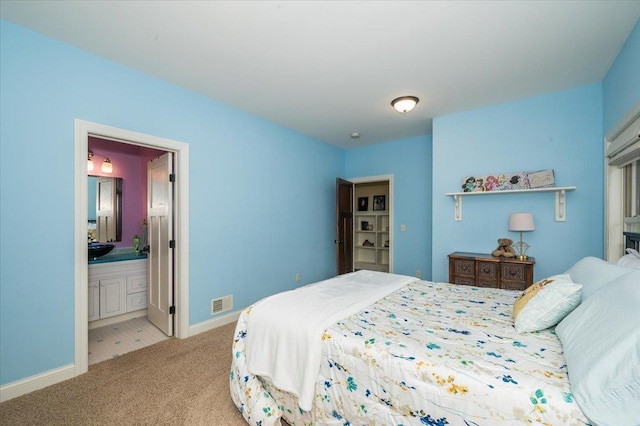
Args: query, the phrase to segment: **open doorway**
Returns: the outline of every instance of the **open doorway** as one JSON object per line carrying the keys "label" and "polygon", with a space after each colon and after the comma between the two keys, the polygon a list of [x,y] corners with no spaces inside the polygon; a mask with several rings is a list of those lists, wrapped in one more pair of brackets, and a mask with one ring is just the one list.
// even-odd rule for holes
{"label": "open doorway", "polygon": [[75,120],[74,153],[75,151],[74,165],[75,279],[75,376],[80,375],[88,370],[88,262],[87,244],[88,200],[87,164],[88,142],[91,137],[172,153],[175,159],[175,203],[174,258],[175,298],[173,302],[175,336],[179,338],[188,337],[188,299],[189,281],[188,230],[189,148],[187,144],[153,136],[79,120]]}
{"label": "open doorway", "polygon": [[[165,181],[153,186],[149,186],[149,164],[172,154],[166,151],[97,137],[90,135],[88,139],[89,156],[88,169],[88,238],[92,245],[114,245],[113,249],[105,255],[89,259],[88,274],[88,364],[92,365],[154,344],[173,336],[172,330],[167,330],[166,323],[174,318],[166,312],[157,312],[157,303],[149,303],[149,297],[158,293],[150,291],[149,283],[153,281],[158,287],[158,251],[172,237],[173,227],[162,228],[165,234],[161,240],[150,244],[149,207],[149,188],[164,189],[169,183],[167,174],[155,173],[156,179]],[[173,297],[173,275],[170,282],[162,284],[170,289]],[[174,205],[163,205],[162,211],[172,212]],[[172,262],[173,254],[168,249],[166,259]],[[160,321],[148,319],[152,314],[160,317]],[[153,226],[152,235],[158,235],[158,227]],[[153,257],[155,269],[151,271],[150,264]],[[156,220],[157,214],[152,216],[152,221]],[[155,251],[149,254],[151,246]]]}
{"label": "open doorway", "polygon": [[340,274],[356,270],[365,269],[393,273],[394,255],[393,233],[394,213],[394,192],[393,175],[382,175],[378,176],[352,178],[348,180],[336,178],[336,274]]}

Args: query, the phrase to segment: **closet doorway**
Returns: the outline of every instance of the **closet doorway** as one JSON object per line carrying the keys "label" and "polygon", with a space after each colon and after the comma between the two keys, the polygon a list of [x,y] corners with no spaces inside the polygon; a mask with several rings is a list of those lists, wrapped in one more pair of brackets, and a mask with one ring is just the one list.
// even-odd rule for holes
{"label": "closet doorway", "polygon": [[174,335],[179,338],[188,338],[188,292],[189,288],[188,281],[189,260],[188,249],[188,204],[189,182],[188,178],[189,152],[188,145],[180,142],[80,120],[75,120],[75,159],[74,175],[75,237],[75,355],[74,370],[76,376],[88,371],[88,264],[87,241],[87,207],[88,203],[87,164],[88,141],[90,137],[172,153],[175,167],[174,221],[173,238],[175,242],[173,269],[175,284],[173,293]]}
{"label": "closet doorway", "polygon": [[361,269],[374,270],[384,272],[393,272],[393,175],[352,178],[348,180],[336,178],[336,271],[337,275]]}

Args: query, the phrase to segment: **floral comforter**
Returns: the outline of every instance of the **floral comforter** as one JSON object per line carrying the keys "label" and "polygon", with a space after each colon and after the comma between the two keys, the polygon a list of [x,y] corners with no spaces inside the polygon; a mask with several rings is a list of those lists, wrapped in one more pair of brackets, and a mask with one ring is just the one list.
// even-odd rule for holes
{"label": "floral comforter", "polygon": [[511,310],[518,292],[418,281],[407,285],[367,308],[328,327],[322,338],[322,363],[317,381],[313,409],[305,412],[299,409],[295,396],[277,389],[267,380],[252,375],[247,371],[245,355],[246,321],[251,312],[251,306],[241,314],[236,327],[230,382],[231,397],[250,425],[279,425],[281,417],[293,425],[583,425],[590,424],[575,402],[571,393],[561,344],[553,330],[519,335],[515,333]]}

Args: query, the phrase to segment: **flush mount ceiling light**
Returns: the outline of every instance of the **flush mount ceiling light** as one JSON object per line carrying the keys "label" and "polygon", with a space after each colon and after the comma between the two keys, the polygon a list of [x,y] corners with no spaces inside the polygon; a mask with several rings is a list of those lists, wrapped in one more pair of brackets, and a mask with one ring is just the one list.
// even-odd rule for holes
{"label": "flush mount ceiling light", "polygon": [[413,110],[419,101],[419,98],[412,96],[404,96],[394,99],[390,104],[399,112],[404,114]]}
{"label": "flush mount ceiling light", "polygon": [[111,162],[109,158],[105,158],[104,162],[103,162],[101,167],[101,171],[105,173],[112,173],[113,169],[112,163]]}

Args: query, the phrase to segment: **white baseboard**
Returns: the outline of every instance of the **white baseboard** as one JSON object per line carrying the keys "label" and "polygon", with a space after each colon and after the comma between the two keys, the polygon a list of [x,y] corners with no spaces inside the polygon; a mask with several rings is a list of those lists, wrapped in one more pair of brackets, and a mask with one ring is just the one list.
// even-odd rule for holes
{"label": "white baseboard", "polygon": [[189,336],[193,336],[236,321],[239,317],[242,310],[238,310],[203,322],[194,325],[189,327]]}
{"label": "white baseboard", "polygon": [[0,403],[34,391],[60,382],[75,377],[75,368],[73,364],[69,364],[61,367],[4,385],[0,387]]}
{"label": "white baseboard", "polygon": [[[75,366],[72,364],[61,367],[4,385],[0,387],[0,403],[28,393],[75,377]],[[242,311],[238,310],[194,325],[189,327],[189,336],[193,336],[236,321],[239,317]]]}

